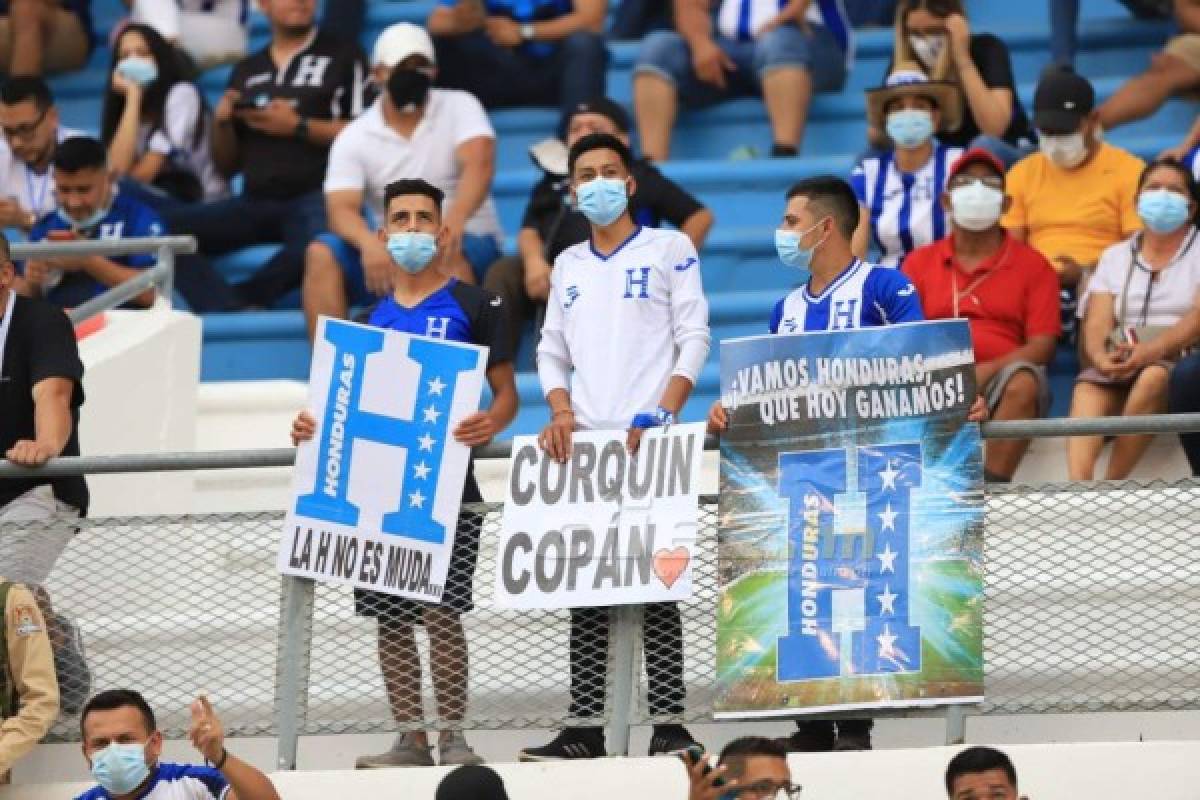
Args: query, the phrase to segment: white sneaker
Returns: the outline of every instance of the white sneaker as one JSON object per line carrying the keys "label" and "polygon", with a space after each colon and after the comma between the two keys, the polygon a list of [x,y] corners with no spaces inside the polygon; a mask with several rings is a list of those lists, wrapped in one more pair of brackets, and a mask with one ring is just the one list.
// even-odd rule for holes
{"label": "white sneaker", "polygon": [[398,735],[393,745],[388,751],[379,754],[362,756],[357,759],[355,765],[357,769],[434,766],[434,761],[431,754],[431,747],[417,745],[413,739],[412,734],[403,733]]}

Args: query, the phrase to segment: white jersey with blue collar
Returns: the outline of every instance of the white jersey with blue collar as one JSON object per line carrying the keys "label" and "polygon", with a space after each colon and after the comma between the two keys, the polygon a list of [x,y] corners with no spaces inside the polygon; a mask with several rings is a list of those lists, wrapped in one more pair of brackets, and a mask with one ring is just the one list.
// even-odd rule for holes
{"label": "white jersey with blue collar", "polygon": [[811,295],[808,283],[790,293],[776,305],[770,321],[770,333],[775,334],[794,334],[806,332],[848,330],[924,320],[919,298],[912,283],[900,271],[856,259],[818,296]]}
{"label": "white jersey with blue collar", "polygon": [[[138,800],[224,800],[229,794],[231,788],[221,772],[211,767],[165,763],[159,763],[153,769],[151,779],[146,789],[138,795]],[[79,796],[74,800],[109,800],[112,796],[99,785]]]}

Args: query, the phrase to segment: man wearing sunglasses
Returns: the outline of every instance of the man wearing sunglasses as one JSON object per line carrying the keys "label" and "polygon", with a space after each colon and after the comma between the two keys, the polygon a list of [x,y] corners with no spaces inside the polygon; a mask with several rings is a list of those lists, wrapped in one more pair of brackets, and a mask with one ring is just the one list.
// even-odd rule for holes
{"label": "man wearing sunglasses", "polygon": [[722,750],[715,768],[711,767],[705,755],[694,761],[689,753],[682,756],[689,775],[689,800],[799,800],[801,787],[793,783],[787,760],[786,740],[753,736],[735,739]]}

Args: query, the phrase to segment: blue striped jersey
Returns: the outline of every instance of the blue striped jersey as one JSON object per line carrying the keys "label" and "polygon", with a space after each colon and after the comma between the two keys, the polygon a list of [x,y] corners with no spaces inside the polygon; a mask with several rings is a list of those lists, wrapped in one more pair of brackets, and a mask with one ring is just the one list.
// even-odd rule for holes
{"label": "blue striped jersey", "polygon": [[[153,769],[149,783],[137,796],[139,800],[222,800],[229,794],[229,785],[223,775],[215,768],[159,762]],[[79,796],[74,800],[108,800],[112,796],[99,785]]]}
{"label": "blue striped jersey", "polygon": [[[779,13],[787,4],[787,0],[721,0],[717,11],[716,24],[719,34],[725,38],[746,41],[754,40],[754,34],[764,24]],[[851,25],[842,0],[812,0],[804,17],[809,24],[825,26],[832,34],[846,56],[848,69],[852,55]]]}
{"label": "blue striped jersey", "polygon": [[910,251],[945,237],[949,231],[949,220],[941,204],[941,195],[945,188],[950,168],[963,152],[963,148],[946,146],[939,143],[935,147],[932,157],[924,166],[912,173],[902,173],[895,164],[894,153],[890,151],[863,159],[851,174],[850,182],[860,203],[869,212],[872,239],[880,254],[879,264],[896,268]]}
{"label": "blue striped jersey", "polygon": [[925,320],[915,287],[902,272],[856,259],[818,295],[814,297],[809,291],[809,283],[793,291],[777,303],[770,321],[770,334],[795,334],[809,332],[843,330],[871,327]]}

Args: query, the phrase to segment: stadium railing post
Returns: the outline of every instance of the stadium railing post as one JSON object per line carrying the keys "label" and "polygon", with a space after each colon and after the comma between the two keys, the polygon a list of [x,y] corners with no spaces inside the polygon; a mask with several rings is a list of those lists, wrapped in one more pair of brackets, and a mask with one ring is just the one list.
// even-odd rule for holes
{"label": "stadium railing post", "polygon": [[297,762],[298,740],[302,724],[306,718],[311,664],[314,593],[314,580],[285,575],[282,579],[282,591],[277,662],[277,691],[276,704],[279,741],[278,745],[277,768],[283,770],[294,770]]}
{"label": "stadium railing post", "polygon": [[157,254],[158,264],[165,267],[159,286],[159,295],[171,303],[173,295],[173,289],[175,265],[175,254],[171,247],[164,245],[159,248]]}
{"label": "stadium railing post", "polygon": [[637,647],[642,605],[620,605],[613,608],[612,636],[614,647],[611,688],[612,695],[610,706],[612,710],[608,734],[608,749],[611,754],[622,756],[628,755],[633,706],[638,674]]}
{"label": "stadium railing post", "polygon": [[965,744],[965,733],[967,717],[970,709],[966,706],[961,704],[946,706],[945,713],[945,744],[951,746]]}

